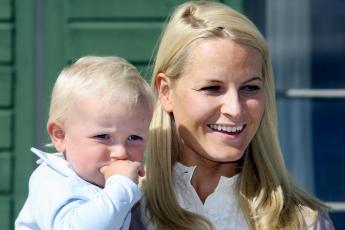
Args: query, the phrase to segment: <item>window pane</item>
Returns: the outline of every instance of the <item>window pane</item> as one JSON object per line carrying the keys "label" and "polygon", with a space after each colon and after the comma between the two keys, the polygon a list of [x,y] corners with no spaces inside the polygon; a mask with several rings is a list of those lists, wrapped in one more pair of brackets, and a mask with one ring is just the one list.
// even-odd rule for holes
{"label": "window pane", "polygon": [[319,0],[311,0],[311,10],[312,56],[312,83],[313,88],[345,88],[345,9],[345,1],[341,0],[333,0],[329,1]]}
{"label": "window pane", "polygon": [[313,125],[312,140],[312,144],[314,156],[314,167],[315,189],[316,194],[323,200],[330,201],[345,201],[345,184],[344,180],[345,172],[345,137],[344,133],[345,127],[345,100],[324,100],[320,99],[318,100],[314,99],[312,102],[312,112],[313,116],[312,121]]}
{"label": "window pane", "polygon": [[342,212],[338,213],[330,213],[330,216],[333,222],[335,229],[344,229],[345,223],[345,212]]}

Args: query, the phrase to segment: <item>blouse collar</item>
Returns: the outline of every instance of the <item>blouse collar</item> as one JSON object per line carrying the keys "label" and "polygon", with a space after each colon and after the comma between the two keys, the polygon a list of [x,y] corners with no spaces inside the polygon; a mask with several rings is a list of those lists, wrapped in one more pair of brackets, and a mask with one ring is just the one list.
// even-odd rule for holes
{"label": "blouse collar", "polygon": [[[179,162],[176,162],[173,168],[173,176],[176,178],[180,178],[185,183],[190,183],[191,180],[194,172],[197,166],[186,166]],[[240,173],[238,173],[233,176],[229,177],[221,176],[218,184],[216,188],[215,187],[215,192],[222,192],[220,193],[226,192],[224,193],[234,192],[236,187],[236,183],[239,179],[240,175]]]}

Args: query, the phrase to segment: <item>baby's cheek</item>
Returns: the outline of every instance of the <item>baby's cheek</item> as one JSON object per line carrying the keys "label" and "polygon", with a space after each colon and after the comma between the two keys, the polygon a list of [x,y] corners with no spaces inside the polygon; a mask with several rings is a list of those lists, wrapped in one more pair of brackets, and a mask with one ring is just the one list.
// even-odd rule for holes
{"label": "baby's cheek", "polygon": [[144,148],[139,148],[141,149],[137,149],[137,150],[132,152],[130,158],[130,160],[135,161],[142,162],[144,158],[144,154],[145,150]]}

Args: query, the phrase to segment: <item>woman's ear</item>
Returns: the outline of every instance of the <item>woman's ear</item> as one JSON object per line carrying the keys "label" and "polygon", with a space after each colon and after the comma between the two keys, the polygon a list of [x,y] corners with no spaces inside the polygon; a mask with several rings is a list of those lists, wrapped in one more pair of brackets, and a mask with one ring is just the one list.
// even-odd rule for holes
{"label": "woman's ear", "polygon": [[171,82],[169,78],[163,73],[158,73],[158,74],[155,80],[155,86],[157,90],[160,102],[164,110],[169,113],[173,111],[171,92]]}
{"label": "woman's ear", "polygon": [[58,152],[64,152],[65,150],[65,132],[62,125],[60,123],[53,121],[52,121],[48,123],[47,128],[48,133],[53,144],[55,148]]}

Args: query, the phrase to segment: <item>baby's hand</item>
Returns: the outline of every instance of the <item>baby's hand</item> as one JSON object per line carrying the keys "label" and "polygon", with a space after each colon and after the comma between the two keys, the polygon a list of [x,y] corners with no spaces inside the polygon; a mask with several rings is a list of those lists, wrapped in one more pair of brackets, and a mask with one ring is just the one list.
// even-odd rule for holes
{"label": "baby's hand", "polygon": [[100,172],[104,175],[105,179],[106,180],[113,175],[116,174],[124,175],[132,180],[136,183],[138,183],[138,179],[140,175],[141,177],[145,175],[145,172],[143,167],[140,162],[133,161],[127,160],[115,160],[108,165],[104,166],[100,169]]}

